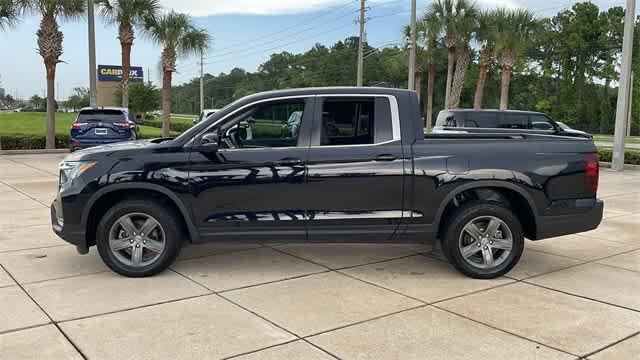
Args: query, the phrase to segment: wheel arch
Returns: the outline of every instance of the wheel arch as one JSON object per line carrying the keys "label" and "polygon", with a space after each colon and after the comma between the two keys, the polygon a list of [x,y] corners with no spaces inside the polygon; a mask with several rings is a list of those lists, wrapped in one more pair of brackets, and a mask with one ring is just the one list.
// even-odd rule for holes
{"label": "wheel arch", "polygon": [[487,190],[496,194],[501,197],[497,202],[504,202],[511,207],[521,223],[526,237],[532,239],[536,239],[536,227],[538,215],[537,208],[533,199],[524,189],[512,183],[501,181],[474,181],[474,182],[459,186],[452,191],[448,193],[439,206],[434,222],[437,226],[437,230],[438,236],[443,229],[446,221],[446,215],[450,210],[457,196],[462,194],[471,192],[478,193],[482,190]]}
{"label": "wheel arch", "polygon": [[[89,200],[82,215],[81,224],[82,228],[86,230],[85,234],[87,246],[95,245],[95,233],[99,220],[109,207],[121,200],[128,197],[139,196],[146,194],[166,201],[178,211],[188,232],[191,242],[199,242],[199,233],[192,220],[188,209],[180,198],[170,190],[160,185],[145,183],[125,183],[123,184],[114,184],[103,188],[96,192]],[[129,194],[128,191],[137,190],[135,194]]]}

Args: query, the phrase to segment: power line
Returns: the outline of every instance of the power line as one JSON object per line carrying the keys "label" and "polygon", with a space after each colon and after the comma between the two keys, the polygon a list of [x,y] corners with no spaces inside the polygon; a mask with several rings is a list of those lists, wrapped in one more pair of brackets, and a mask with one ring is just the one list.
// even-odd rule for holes
{"label": "power line", "polygon": [[[333,11],[341,9],[349,6],[353,4],[359,0],[349,0],[349,1],[341,5],[334,6],[329,8],[326,12],[320,15],[316,16],[311,19],[306,19],[289,26],[277,31],[249,40],[248,41],[254,42],[268,38],[285,32],[292,29],[296,28],[301,25],[308,25],[309,23],[321,18],[332,13]],[[223,51],[240,47],[243,46],[232,45],[234,46],[229,46],[218,49],[218,50]]]}
{"label": "power line", "polygon": [[[262,49],[248,52],[240,54],[234,54],[237,56],[244,56],[256,54],[271,51],[279,48],[297,43],[300,41],[314,38],[320,35],[326,34],[340,30],[347,27],[354,26],[351,23],[337,27],[324,31],[317,33],[315,33],[310,36],[303,38],[296,39],[287,43],[282,44],[266,49]],[[227,61],[230,59],[226,55],[224,59],[219,59],[215,61],[207,63],[205,64],[214,64]]]}
{"label": "power line", "polygon": [[[256,47],[256,46],[244,44],[240,46],[235,46],[231,48],[227,48],[228,51],[224,51],[208,57],[208,58],[218,57],[222,57],[244,51],[248,49],[252,49]],[[297,35],[308,32],[314,30],[318,28],[318,26],[314,24],[310,26],[308,21],[302,24],[308,25],[296,31],[295,35]],[[274,39],[269,40],[265,42],[260,42],[260,47],[278,42],[279,41],[286,40],[290,39],[291,35],[283,35],[285,36],[278,37]],[[353,11],[349,11],[341,16],[333,18],[332,22],[348,17],[352,16]],[[268,37],[261,37],[253,40],[251,43],[254,43],[267,38]],[[315,19],[322,17],[321,15]],[[284,30],[279,33],[285,32]],[[234,50],[228,50],[230,49],[236,49]],[[350,5],[353,1],[348,4]],[[326,13],[322,15],[329,14]]]}

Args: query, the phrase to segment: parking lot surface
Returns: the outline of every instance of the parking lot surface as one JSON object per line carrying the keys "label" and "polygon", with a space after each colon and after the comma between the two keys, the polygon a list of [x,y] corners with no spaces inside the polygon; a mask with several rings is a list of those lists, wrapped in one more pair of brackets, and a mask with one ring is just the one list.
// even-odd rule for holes
{"label": "parking lot surface", "polygon": [[640,353],[640,172],[612,173],[602,169],[599,196],[605,200],[605,219],[597,231],[528,243],[519,265],[505,277],[488,281],[465,278],[446,263],[436,246],[414,245],[227,243],[185,247],[172,269],[152,278],[132,279],[113,274],[105,267],[94,249],[83,257],[51,232],[48,207],[57,189],[57,165],[64,155],[0,155],[0,359],[78,359],[227,358],[250,359],[474,359],[478,358],[551,359],[632,359]]}

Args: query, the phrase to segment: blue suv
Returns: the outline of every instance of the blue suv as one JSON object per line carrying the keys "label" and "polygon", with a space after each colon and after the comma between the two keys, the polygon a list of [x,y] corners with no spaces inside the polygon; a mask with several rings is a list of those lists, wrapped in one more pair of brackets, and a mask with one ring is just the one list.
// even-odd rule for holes
{"label": "blue suv", "polygon": [[129,114],[127,109],[121,108],[111,108],[102,107],[98,108],[83,108],[79,113],[76,119],[72,124],[70,132],[70,148],[72,152],[80,149],[118,142],[136,140],[137,136],[136,131],[137,127],[135,123],[129,120]]}

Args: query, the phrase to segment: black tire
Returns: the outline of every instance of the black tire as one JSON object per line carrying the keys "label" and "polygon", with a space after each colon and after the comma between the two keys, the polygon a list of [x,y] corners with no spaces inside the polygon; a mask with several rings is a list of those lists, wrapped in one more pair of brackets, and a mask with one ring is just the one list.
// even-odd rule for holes
{"label": "black tire", "polygon": [[[183,228],[179,215],[169,206],[159,201],[152,201],[144,199],[132,199],[119,202],[106,212],[100,221],[97,228],[96,241],[99,254],[106,265],[116,273],[129,277],[146,277],[154,275],[168,268],[175,260],[179,254],[183,241]],[[141,266],[131,266],[118,259],[111,249],[109,243],[109,234],[114,223],[123,216],[133,213],[144,214],[153,217],[160,225],[164,233],[164,248],[158,257],[152,263]]]}
{"label": "black tire", "polygon": [[[466,204],[457,209],[451,216],[445,225],[441,241],[444,254],[449,261],[457,270],[470,277],[480,279],[491,279],[499,277],[510,271],[518,262],[522,254],[524,246],[524,238],[521,223],[510,208],[501,203],[486,201],[475,201]],[[477,218],[492,217],[499,219],[507,226],[513,240],[510,252],[503,259],[501,263],[493,267],[485,268],[476,266],[464,258],[459,245],[464,227],[470,222]],[[495,254],[501,254],[501,250],[496,250]]]}

